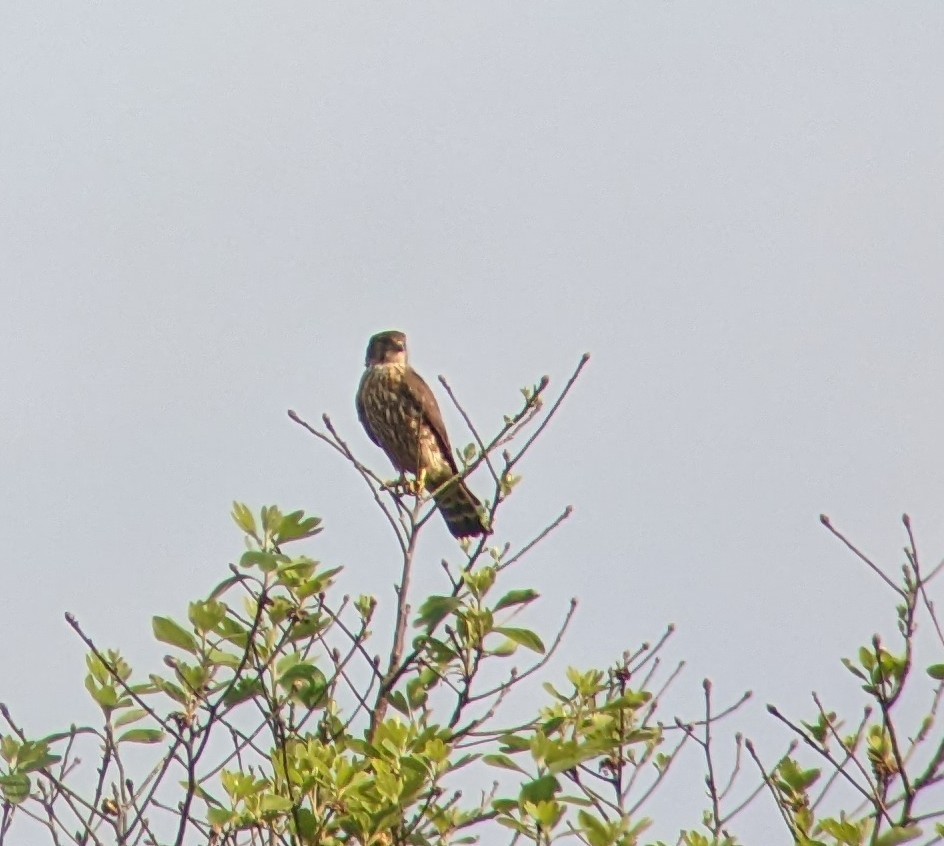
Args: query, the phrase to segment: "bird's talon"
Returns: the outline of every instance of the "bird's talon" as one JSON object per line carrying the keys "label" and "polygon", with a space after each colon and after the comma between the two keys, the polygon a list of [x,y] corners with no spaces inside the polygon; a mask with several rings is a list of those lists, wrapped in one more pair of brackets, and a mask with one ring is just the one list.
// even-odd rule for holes
{"label": "bird's talon", "polygon": [[426,483],[427,471],[424,469],[420,471],[419,475],[415,477],[412,483],[412,488],[411,492],[418,497],[422,496],[426,490]]}
{"label": "bird's talon", "polygon": [[381,482],[381,489],[386,490],[396,495],[398,495],[409,490],[409,482],[402,473],[397,479],[391,480],[385,480]]}

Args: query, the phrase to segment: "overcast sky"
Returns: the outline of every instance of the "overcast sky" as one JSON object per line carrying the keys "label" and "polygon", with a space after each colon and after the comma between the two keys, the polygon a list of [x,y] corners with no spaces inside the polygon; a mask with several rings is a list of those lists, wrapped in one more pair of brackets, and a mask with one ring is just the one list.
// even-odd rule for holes
{"label": "overcast sky", "polygon": [[[81,689],[83,648],[61,620],[70,609],[101,644],[119,646],[145,669],[164,651],[150,642],[150,615],[177,614],[219,580],[242,547],[228,514],[233,499],[308,509],[328,526],[311,552],[346,567],[344,590],[389,596],[397,559],[384,522],[350,469],[286,418],[287,407],[315,420],[326,410],[363,458],[385,474],[388,464],[358,428],[352,403],[369,334],[392,327],[408,332],[413,364],[431,382],[444,373],[485,430],[518,405],[518,388],[546,373],[559,385],[586,350],[594,357],[571,399],[523,469],[525,479],[499,523],[498,539],[520,543],[570,502],[575,517],[512,578],[544,593],[544,620],[578,596],[581,607],[555,673],[568,663],[601,665],[676,622],[671,658],[689,661],[678,701],[695,705],[706,674],[724,699],[753,688],[758,699],[738,720],[772,759],[785,742],[761,707],[770,700],[798,717],[810,717],[812,688],[841,704],[858,702],[837,661],[878,630],[892,630],[892,597],[817,522],[823,511],[892,569],[901,562],[901,512],[910,512],[929,561],[944,555],[944,339],[944,5],[840,2],[358,4],[54,4],[28,1],[0,5],[0,529],[5,540],[0,626],[4,668],[1,695],[39,733],[92,716]],[[438,522],[426,541],[427,588],[442,589],[438,559],[455,548]],[[700,798],[698,779],[665,789],[676,803]],[[468,440],[442,398],[455,442]]]}

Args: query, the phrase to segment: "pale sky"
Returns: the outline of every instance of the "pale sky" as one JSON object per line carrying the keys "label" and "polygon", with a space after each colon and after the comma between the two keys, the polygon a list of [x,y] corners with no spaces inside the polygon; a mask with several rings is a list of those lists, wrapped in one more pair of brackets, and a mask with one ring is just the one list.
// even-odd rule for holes
{"label": "pale sky", "polygon": [[[358,428],[352,403],[369,334],[392,327],[408,332],[413,364],[432,384],[443,373],[486,430],[518,405],[518,388],[546,373],[559,385],[585,350],[594,356],[582,381],[529,462],[497,535],[519,545],[569,503],[575,517],[511,578],[543,592],[539,628],[579,597],[579,612],[552,674],[569,664],[604,665],[673,622],[680,628],[668,657],[689,661],[677,688],[678,709],[694,717],[706,674],[726,701],[752,688],[757,700],[728,726],[749,733],[772,760],[787,738],[762,711],[768,701],[801,719],[812,716],[811,689],[852,708],[857,690],[837,660],[894,623],[891,595],[818,524],[823,511],[891,569],[902,562],[900,513],[909,511],[929,563],[944,555],[944,4],[740,3],[215,4],[49,4],[31,1],[0,5],[0,499],[0,525],[6,544],[0,626],[4,665],[1,698],[39,734],[94,716],[83,690],[83,648],[61,619],[68,609],[102,645],[118,646],[144,671],[165,651],[150,640],[151,614],[177,615],[220,580],[242,547],[228,514],[233,499],[307,509],[327,525],[310,552],[346,569],[342,589],[390,598],[397,557],[383,520],[350,469],[286,418],[288,407],[316,421],[326,410],[364,460],[385,474],[389,465]],[[700,783],[682,778],[664,789],[663,831],[698,820],[671,817],[673,807],[702,804]],[[455,548],[439,523],[428,534],[422,586],[442,590],[438,559]],[[439,391],[454,442],[469,440]]]}

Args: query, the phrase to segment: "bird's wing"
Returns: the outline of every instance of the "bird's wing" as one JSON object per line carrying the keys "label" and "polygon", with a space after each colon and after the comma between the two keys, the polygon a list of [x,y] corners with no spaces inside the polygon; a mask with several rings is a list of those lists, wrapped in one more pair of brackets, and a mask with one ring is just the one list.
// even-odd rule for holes
{"label": "bird's wing", "polygon": [[355,401],[357,416],[370,440],[376,445],[383,448],[383,446],[374,433],[370,425],[366,412],[362,397],[363,389],[363,378],[356,395]]}
{"label": "bird's wing", "polygon": [[407,368],[404,379],[406,389],[414,400],[419,404],[423,416],[436,437],[443,455],[454,473],[459,473],[439,406],[431,389],[418,373],[411,368]]}

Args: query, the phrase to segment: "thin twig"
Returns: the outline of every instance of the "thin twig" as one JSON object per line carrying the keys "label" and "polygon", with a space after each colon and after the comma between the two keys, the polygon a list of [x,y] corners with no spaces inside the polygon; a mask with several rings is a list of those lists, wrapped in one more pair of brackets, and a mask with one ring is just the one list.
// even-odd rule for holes
{"label": "thin twig", "polygon": [[862,795],[869,804],[873,806],[877,814],[885,819],[889,824],[893,824],[884,804],[876,791],[871,793],[864,788],[843,769],[829,751],[820,745],[801,728],[782,715],[776,707],[768,704],[767,709],[770,714],[794,731],[806,744],[831,763],[833,767],[837,769],[850,785]]}
{"label": "thin twig", "polygon": [[873,562],[832,525],[829,517],[821,513],[820,518],[821,523],[851,551],[861,560],[893,590],[904,598],[905,593]]}

